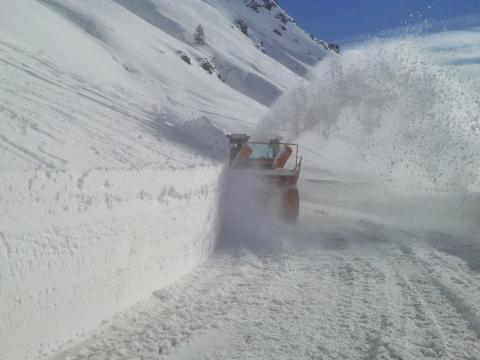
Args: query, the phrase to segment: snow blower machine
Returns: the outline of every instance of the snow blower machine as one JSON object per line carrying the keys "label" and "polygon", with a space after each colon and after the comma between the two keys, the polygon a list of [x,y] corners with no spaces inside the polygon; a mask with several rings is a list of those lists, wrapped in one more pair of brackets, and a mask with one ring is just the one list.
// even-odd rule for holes
{"label": "snow blower machine", "polygon": [[299,214],[299,193],[297,184],[301,167],[302,157],[299,158],[299,149],[298,144],[285,143],[281,141],[281,138],[276,138],[266,142],[250,142],[250,136],[243,134],[232,134],[227,136],[230,143],[230,173],[234,178],[238,178],[245,174],[258,180],[261,185],[262,190],[261,194],[255,194],[263,204],[263,206],[272,208],[281,219],[288,221],[296,221]]}

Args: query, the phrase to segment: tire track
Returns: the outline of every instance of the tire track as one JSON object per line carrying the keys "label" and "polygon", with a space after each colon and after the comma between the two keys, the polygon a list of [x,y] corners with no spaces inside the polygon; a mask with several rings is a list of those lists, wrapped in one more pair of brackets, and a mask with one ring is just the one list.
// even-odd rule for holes
{"label": "tire track", "polygon": [[413,249],[405,246],[400,247],[404,255],[398,258],[398,267],[409,284],[409,292],[417,295],[420,301],[419,306],[423,310],[430,321],[435,324],[435,328],[432,334],[432,339],[442,339],[443,346],[436,348],[432,342],[432,348],[436,350],[433,354],[426,353],[426,355],[434,355],[435,358],[450,359],[479,359],[480,350],[480,346],[477,335],[469,322],[465,317],[465,309],[457,305],[455,298],[452,302],[452,295],[440,281],[427,263],[421,260]]}

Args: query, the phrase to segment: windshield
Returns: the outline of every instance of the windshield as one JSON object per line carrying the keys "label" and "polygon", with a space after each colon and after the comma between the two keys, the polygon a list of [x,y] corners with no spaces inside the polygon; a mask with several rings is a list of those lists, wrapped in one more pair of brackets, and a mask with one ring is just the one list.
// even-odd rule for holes
{"label": "windshield", "polygon": [[248,146],[253,150],[249,158],[255,160],[274,160],[279,153],[284,147],[284,145],[278,144],[265,144],[249,143]]}

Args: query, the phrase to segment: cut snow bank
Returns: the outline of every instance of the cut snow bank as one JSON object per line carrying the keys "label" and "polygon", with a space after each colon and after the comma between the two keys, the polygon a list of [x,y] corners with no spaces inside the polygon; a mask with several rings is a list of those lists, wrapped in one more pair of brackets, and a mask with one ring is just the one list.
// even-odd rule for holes
{"label": "cut snow bank", "polygon": [[41,170],[30,172],[0,174],[2,205],[0,231],[0,345],[2,359],[36,358],[52,354],[71,340],[77,339],[99,325],[101,321],[145,297],[191,270],[209,255],[214,245],[216,231],[216,186],[221,166],[210,166],[162,170],[153,168],[129,170],[99,168],[84,172]]}

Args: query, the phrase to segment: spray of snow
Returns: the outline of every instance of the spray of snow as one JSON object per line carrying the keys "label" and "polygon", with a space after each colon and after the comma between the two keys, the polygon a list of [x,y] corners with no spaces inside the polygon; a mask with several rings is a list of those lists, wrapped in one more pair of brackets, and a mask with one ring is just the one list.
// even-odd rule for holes
{"label": "spray of snow", "polygon": [[219,212],[221,216],[221,232],[219,238],[222,242],[218,244],[221,249],[228,251],[242,249],[247,249],[255,253],[260,252],[277,253],[280,248],[279,238],[286,226],[279,218],[278,212],[281,207],[281,197],[276,188],[254,173],[245,172],[237,170],[231,170],[224,173]]}
{"label": "spray of snow", "polygon": [[360,154],[363,161],[354,164],[390,186],[398,186],[408,190],[475,191],[479,190],[480,154],[480,143],[478,139],[480,132],[480,96],[478,92],[478,82],[465,80],[453,71],[429,62],[418,38],[406,37],[392,40],[372,42],[347,51],[340,56],[330,56],[312,72],[310,84],[300,86],[286,94],[276,103],[271,114],[260,123],[256,136],[281,133],[285,138],[292,139],[314,133],[322,135],[324,144],[330,142],[339,136],[347,136],[355,145],[354,150]]}

